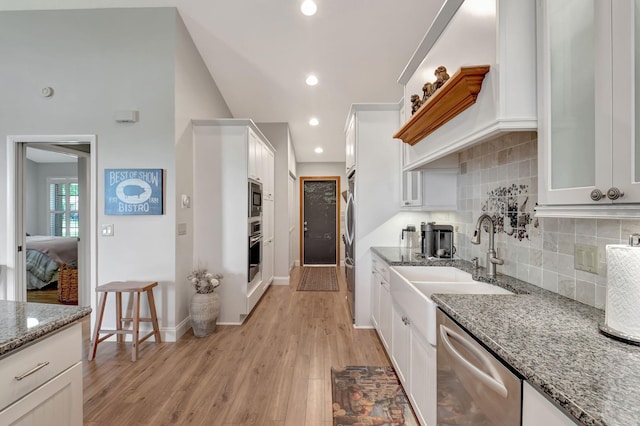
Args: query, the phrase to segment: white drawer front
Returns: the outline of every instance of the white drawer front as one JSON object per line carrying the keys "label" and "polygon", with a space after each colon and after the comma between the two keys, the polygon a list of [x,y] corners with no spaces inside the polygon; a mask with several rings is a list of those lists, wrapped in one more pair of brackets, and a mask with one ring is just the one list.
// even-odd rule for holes
{"label": "white drawer front", "polygon": [[375,271],[378,272],[387,283],[390,281],[390,276],[389,267],[385,262],[378,258],[374,255],[373,257],[372,255],[372,266]]}
{"label": "white drawer front", "polygon": [[[18,351],[0,360],[0,409],[7,406],[43,384],[81,360],[81,324],[76,324],[71,327],[58,332]],[[24,375],[31,370],[45,363],[49,363],[33,373],[17,381],[16,376]]]}

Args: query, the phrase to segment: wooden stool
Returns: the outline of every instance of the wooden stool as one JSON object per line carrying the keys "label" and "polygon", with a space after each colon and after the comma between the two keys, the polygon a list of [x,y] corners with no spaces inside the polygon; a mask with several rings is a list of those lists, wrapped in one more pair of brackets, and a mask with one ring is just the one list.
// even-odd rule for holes
{"label": "wooden stool", "polygon": [[[92,346],[88,359],[91,360],[96,356],[97,344],[112,336],[117,335],[117,342],[124,342],[123,334],[132,334],[132,361],[137,361],[139,344],[154,334],[156,343],[160,343],[161,339],[159,329],[152,287],[158,286],[158,282],[138,282],[128,281],[126,282],[111,282],[96,287],[96,292],[101,294],[93,337]],[[106,304],[107,294],[110,292],[114,292],[116,296],[116,330],[105,330],[101,329],[102,321]],[[122,292],[132,293],[133,299],[133,310],[131,319],[122,317]],[[149,318],[140,318],[140,294],[145,291],[147,294],[151,317]],[[139,323],[142,322],[151,322],[153,325],[153,331],[139,339]],[[122,326],[124,321],[132,321],[133,325],[132,330],[125,330]],[[108,333],[104,336],[100,338],[100,333]]]}

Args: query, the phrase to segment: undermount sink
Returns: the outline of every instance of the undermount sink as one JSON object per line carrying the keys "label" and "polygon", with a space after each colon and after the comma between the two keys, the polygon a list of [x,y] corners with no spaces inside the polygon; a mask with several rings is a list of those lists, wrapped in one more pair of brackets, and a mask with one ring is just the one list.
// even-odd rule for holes
{"label": "undermount sink", "polygon": [[391,274],[391,292],[393,297],[409,317],[413,319],[413,324],[427,339],[430,344],[436,346],[436,314],[437,304],[430,299],[432,294],[502,294],[507,295],[513,293],[501,287],[491,284],[472,280],[472,275],[454,267],[424,266],[394,266],[390,268]]}

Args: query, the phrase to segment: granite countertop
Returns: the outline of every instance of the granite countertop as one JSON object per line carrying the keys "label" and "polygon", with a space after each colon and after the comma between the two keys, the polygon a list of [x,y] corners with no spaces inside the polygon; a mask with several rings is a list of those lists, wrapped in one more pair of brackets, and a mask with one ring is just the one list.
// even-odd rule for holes
{"label": "granite countertop", "polygon": [[470,262],[462,260],[439,260],[419,259],[410,250],[393,247],[376,247],[371,250],[391,265],[454,266],[471,273],[477,281],[490,282],[514,291],[515,295],[477,295],[441,294],[431,296],[441,309],[453,318],[536,388],[548,396],[583,425],[628,425],[640,423],[640,347],[621,342],[601,334],[598,327],[604,320],[604,311],[589,306],[505,275],[490,279],[486,277],[484,268],[473,269]]}
{"label": "granite countertop", "polygon": [[7,355],[37,339],[55,331],[91,313],[91,307],[68,306],[64,305],[7,301],[0,301],[0,357]]}

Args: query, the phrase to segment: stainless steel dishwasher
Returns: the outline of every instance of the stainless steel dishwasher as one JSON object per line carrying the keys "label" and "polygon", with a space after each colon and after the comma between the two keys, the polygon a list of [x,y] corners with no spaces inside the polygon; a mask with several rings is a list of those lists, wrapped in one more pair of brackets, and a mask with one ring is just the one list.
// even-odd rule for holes
{"label": "stainless steel dishwasher", "polygon": [[521,425],[521,408],[522,380],[514,374],[471,336],[438,308],[437,318],[437,424],[441,426],[454,425],[467,425],[482,426],[489,425],[502,426]]}

